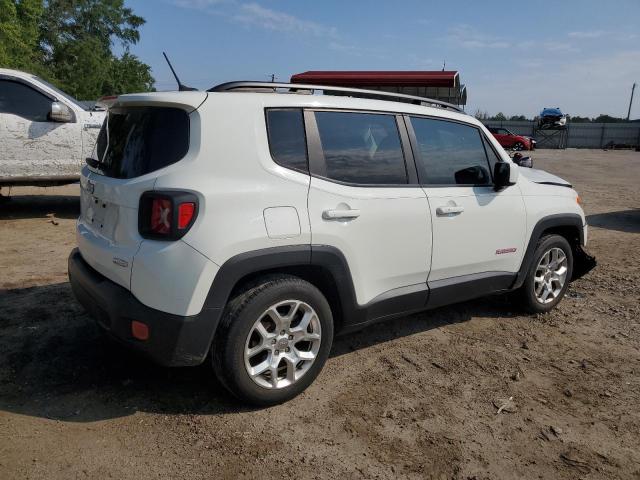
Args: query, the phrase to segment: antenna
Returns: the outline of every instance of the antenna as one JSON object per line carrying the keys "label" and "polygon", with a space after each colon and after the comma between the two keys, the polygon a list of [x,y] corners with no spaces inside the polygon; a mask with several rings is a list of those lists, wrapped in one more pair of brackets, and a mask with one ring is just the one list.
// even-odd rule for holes
{"label": "antenna", "polygon": [[186,86],[182,84],[173,67],[166,53],[162,52],[166,61],[167,62],[172,73],[175,78],[178,85],[178,90],[181,91],[196,91],[197,89],[195,88]]}

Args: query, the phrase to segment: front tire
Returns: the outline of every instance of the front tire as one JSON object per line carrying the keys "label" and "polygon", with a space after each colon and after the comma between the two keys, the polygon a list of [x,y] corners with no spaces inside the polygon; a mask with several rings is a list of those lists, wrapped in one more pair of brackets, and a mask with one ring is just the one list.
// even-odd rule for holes
{"label": "front tire", "polygon": [[518,151],[522,151],[524,148],[524,144],[521,142],[516,142],[513,146],[513,150]]}
{"label": "front tire", "polygon": [[293,398],[306,389],[318,375],[327,359],[330,351],[333,337],[333,321],[331,309],[325,297],[315,286],[297,277],[282,275],[267,278],[233,298],[228,304],[213,345],[213,365],[217,376],[229,391],[243,401],[262,406],[277,404]]}
{"label": "front tire", "polygon": [[570,282],[573,269],[573,253],[567,240],[559,235],[546,235],[540,239],[536,247],[532,262],[524,282],[519,293],[524,308],[531,313],[544,313],[553,309],[564,296]]}

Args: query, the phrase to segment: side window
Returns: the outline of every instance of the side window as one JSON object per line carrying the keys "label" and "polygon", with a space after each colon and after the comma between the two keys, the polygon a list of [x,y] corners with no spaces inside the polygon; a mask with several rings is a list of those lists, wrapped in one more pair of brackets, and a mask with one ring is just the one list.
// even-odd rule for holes
{"label": "side window", "polygon": [[449,121],[412,117],[411,121],[418,145],[417,166],[419,179],[422,184],[435,185],[487,185],[492,183],[487,157],[480,132],[475,127]]}
{"label": "side window", "polygon": [[395,185],[408,183],[404,157],[395,116],[380,114],[337,112],[323,112],[317,111],[315,115],[326,167],[326,177],[337,181],[360,184],[374,184]]}
{"label": "side window", "polygon": [[17,115],[29,120],[39,122],[47,121],[51,106],[52,100],[46,96],[26,85],[22,83],[10,80],[0,80],[0,113],[7,113]]}
{"label": "side window", "polygon": [[486,152],[490,167],[490,171],[493,172],[495,164],[502,161],[493,148],[490,142],[483,136],[484,147],[485,145]]}
{"label": "side window", "polygon": [[307,151],[303,117],[302,109],[268,109],[266,113],[268,137],[271,154],[275,162],[284,167],[300,171],[304,173],[308,173]]}

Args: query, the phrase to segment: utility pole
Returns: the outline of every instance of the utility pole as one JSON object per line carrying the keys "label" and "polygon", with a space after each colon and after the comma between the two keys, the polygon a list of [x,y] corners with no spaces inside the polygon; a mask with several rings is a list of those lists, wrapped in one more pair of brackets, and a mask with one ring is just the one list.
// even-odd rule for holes
{"label": "utility pole", "polygon": [[629,121],[630,119],[630,113],[631,111],[634,94],[635,86],[636,88],[636,84],[634,81],[632,88],[632,90],[629,105],[628,112],[626,120]]}

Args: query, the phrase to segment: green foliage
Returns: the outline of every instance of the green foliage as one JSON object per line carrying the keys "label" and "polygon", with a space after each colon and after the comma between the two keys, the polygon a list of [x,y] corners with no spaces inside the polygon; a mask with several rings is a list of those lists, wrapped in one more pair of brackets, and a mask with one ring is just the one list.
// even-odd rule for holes
{"label": "green foliage", "polygon": [[512,115],[509,120],[514,121],[525,121],[527,120],[526,116],[522,115]]}
{"label": "green foliage", "polygon": [[0,65],[11,66],[15,68],[33,70],[38,63],[39,22],[44,10],[42,0],[0,0]]}
{"label": "green foliage", "polygon": [[[106,95],[152,90],[154,81],[149,67],[128,51],[129,47],[139,41],[139,28],[146,22],[143,18],[135,15],[131,9],[124,6],[124,0],[0,0],[0,66],[23,70],[38,74],[72,95],[84,99],[93,99]],[[125,52],[118,56],[112,51],[116,45]]]}
{"label": "green foliage", "polygon": [[507,119],[505,115],[501,112],[497,113],[497,114],[490,118],[490,120],[499,121],[506,121]]}
{"label": "green foliage", "polygon": [[569,118],[569,121],[572,123],[587,123],[591,122],[591,119],[589,117],[573,116]]}
{"label": "green foliage", "polygon": [[600,114],[599,116],[593,119],[593,122],[600,123],[614,123],[625,122],[626,120],[627,119],[617,117],[613,117],[609,115],[604,114]]}

